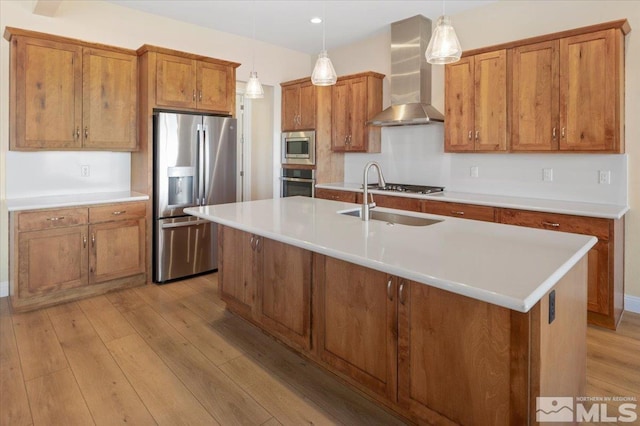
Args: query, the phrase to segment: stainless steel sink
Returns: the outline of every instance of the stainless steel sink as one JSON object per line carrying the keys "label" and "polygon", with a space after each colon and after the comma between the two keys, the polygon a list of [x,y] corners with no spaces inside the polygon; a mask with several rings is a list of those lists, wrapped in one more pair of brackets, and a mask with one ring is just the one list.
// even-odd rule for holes
{"label": "stainless steel sink", "polygon": [[[370,210],[370,219],[382,221],[392,224],[399,224],[411,226],[426,226],[441,222],[440,220],[405,215],[375,210]],[[340,214],[357,217],[360,218],[361,213],[361,209],[356,209],[354,210],[340,212]]]}

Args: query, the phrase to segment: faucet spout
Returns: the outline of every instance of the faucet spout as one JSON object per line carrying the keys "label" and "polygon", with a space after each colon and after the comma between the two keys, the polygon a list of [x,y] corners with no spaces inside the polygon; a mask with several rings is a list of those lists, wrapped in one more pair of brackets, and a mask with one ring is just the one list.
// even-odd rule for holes
{"label": "faucet spout", "polygon": [[361,219],[364,221],[370,221],[370,210],[376,207],[376,203],[371,200],[371,203],[369,203],[368,181],[368,174],[371,167],[375,167],[378,176],[378,186],[383,189],[386,185],[380,165],[374,161],[369,161],[365,166],[363,174],[363,202],[361,210]]}

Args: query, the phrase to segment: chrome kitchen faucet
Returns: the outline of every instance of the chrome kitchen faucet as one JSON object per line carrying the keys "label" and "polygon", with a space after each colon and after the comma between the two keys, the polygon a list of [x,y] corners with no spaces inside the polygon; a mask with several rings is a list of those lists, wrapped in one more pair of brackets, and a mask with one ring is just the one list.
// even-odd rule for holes
{"label": "chrome kitchen faucet", "polygon": [[364,221],[370,221],[370,210],[376,207],[376,205],[372,196],[371,203],[368,202],[368,175],[369,169],[373,166],[376,168],[378,176],[378,188],[384,189],[386,185],[380,165],[375,161],[369,161],[365,166],[363,176],[363,187],[364,193],[363,202],[361,210],[361,219]]}

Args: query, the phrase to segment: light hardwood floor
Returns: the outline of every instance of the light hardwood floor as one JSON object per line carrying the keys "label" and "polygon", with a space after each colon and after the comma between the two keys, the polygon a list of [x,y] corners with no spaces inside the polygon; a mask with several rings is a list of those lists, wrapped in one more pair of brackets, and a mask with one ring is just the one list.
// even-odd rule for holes
{"label": "light hardwood floor", "polygon": [[[383,425],[404,424],[401,420],[346,386],[334,377],[285,348],[253,326],[227,312],[217,294],[217,274],[212,274],[161,286],[149,285],[28,313],[10,314],[7,298],[0,299],[0,425],[81,425],[98,424],[235,425],[299,425],[306,424]],[[627,313],[617,332],[592,327],[588,328],[588,396],[632,396],[640,399],[640,315]],[[618,402],[611,402],[610,415]]]}

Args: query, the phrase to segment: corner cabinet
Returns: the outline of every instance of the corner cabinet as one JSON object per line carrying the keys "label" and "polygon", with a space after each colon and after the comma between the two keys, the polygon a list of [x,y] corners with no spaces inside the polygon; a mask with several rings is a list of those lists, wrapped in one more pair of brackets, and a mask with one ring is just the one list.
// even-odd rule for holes
{"label": "corner cabinet", "polygon": [[99,206],[14,212],[10,213],[10,291],[12,308],[17,311],[31,310],[98,294],[111,290],[145,283],[145,221],[146,203],[136,202]]}
{"label": "corner cabinet", "polygon": [[282,119],[281,126],[283,131],[312,130],[316,130],[316,86],[314,86],[308,77],[303,79],[297,80],[281,84],[282,90]]}
{"label": "corner cabinet", "polygon": [[340,152],[367,152],[378,153],[381,149],[381,128],[365,124],[382,110],[382,82],[384,75],[372,72],[339,77],[336,84],[332,86],[331,105],[332,150]]}
{"label": "corner cabinet", "polygon": [[137,149],[137,57],[134,51],[101,45],[97,45],[67,38],[13,28],[7,28],[4,35],[11,43],[10,76],[10,150],[84,150],[132,151]]}
{"label": "corner cabinet", "polygon": [[159,107],[233,115],[235,114],[235,83],[237,63],[182,52],[149,45],[145,45],[137,50],[138,55],[144,58],[146,76],[150,81],[155,98],[154,104]]}
{"label": "corner cabinet", "polygon": [[445,66],[445,115],[445,152],[483,152],[506,151],[507,143],[507,62],[506,49],[465,57],[459,62]]}

